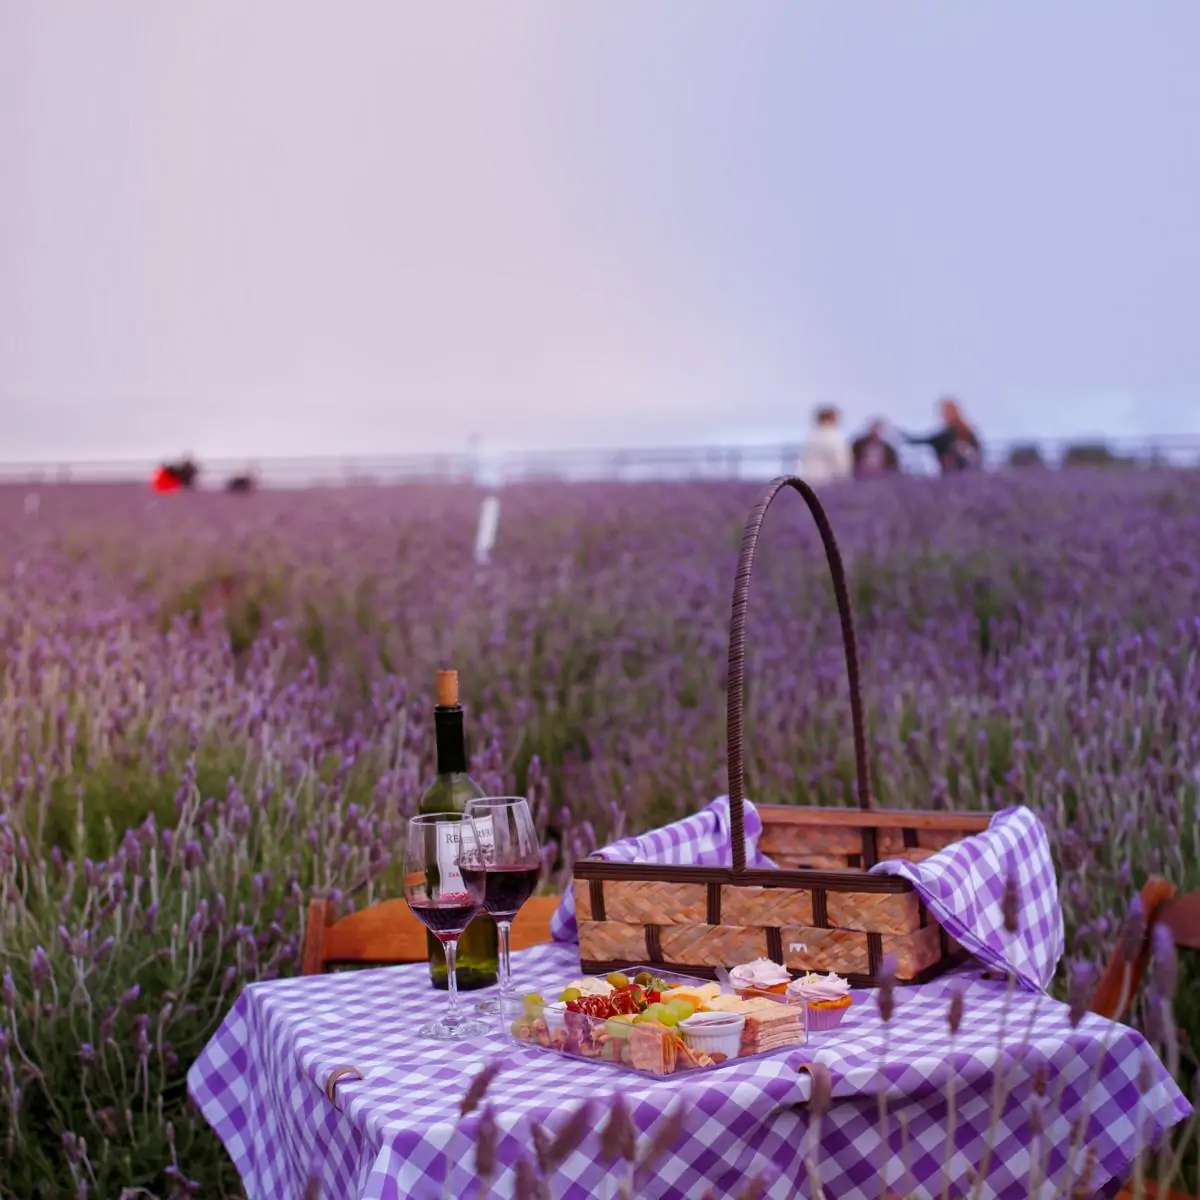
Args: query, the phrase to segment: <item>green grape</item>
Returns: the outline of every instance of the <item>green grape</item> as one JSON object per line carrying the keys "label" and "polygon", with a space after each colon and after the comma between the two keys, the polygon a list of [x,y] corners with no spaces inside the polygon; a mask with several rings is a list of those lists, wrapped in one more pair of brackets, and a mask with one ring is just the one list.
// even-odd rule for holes
{"label": "green grape", "polygon": [[569,987],[562,992],[560,999],[566,1002],[574,1001],[580,999],[582,994],[579,988]]}
{"label": "green grape", "polygon": [[621,990],[630,987],[630,981],[627,976],[619,972],[610,973],[605,979],[615,990]]}

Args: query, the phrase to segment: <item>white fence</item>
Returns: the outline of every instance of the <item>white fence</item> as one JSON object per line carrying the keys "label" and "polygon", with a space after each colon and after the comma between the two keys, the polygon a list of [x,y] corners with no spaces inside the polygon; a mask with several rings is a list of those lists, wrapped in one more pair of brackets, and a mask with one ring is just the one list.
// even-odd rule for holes
{"label": "white fence", "polygon": [[[582,449],[489,455],[489,474],[495,482],[511,483],[532,480],[612,480],[767,479],[794,469],[800,454],[800,442],[792,444],[625,449]],[[200,462],[202,487],[219,488],[232,476],[251,472],[260,483],[273,487],[296,487],[466,481],[479,478],[479,461],[467,452],[448,454],[290,458],[247,460],[204,460]],[[1044,464],[1053,468],[1079,455],[1082,447],[1101,447],[1114,458],[1134,464],[1200,468],[1200,434],[1133,438],[1009,439],[990,442],[985,448],[988,466],[1006,466],[1016,450],[1033,447]],[[146,460],[125,461],[0,463],[0,484],[145,483],[157,464]],[[926,474],[934,469],[931,451],[921,447],[900,447],[904,470]]]}

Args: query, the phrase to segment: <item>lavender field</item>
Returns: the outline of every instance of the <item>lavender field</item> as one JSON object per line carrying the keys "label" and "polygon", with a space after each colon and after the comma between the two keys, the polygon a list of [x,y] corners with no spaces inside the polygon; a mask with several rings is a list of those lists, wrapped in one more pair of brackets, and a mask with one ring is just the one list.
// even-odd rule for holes
{"label": "lavender field", "polygon": [[[0,491],[0,1133],[0,1194],[237,1194],[236,1178],[216,1142],[186,1105],[184,1073],[244,983],[296,970],[305,899],[320,890],[363,904],[393,892],[395,834],[432,772],[431,687],[438,666],[460,669],[477,776],[485,786],[528,792],[546,834],[547,886],[560,886],[573,858],[614,837],[691,811],[724,791],[724,678],[729,599],[740,531],[758,485],[527,485],[506,493],[494,564],[481,571],[470,560],[479,495],[445,489],[373,489],[152,498],[139,489],[43,488],[37,513],[26,512],[24,490]],[[1133,891],[1151,872],[1200,887],[1200,486],[1194,473],[1050,472],[850,487],[827,498],[851,576],[870,715],[876,789],[883,805],[986,808],[1029,803],[1043,816],[1056,850],[1071,954],[1095,962],[1107,955]],[[842,653],[828,575],[800,499],[784,495],[768,516],[752,590],[747,677],[749,793],[755,800],[834,805],[850,802],[853,772]],[[1193,1078],[1200,1002],[1184,981],[1182,1074]]]}

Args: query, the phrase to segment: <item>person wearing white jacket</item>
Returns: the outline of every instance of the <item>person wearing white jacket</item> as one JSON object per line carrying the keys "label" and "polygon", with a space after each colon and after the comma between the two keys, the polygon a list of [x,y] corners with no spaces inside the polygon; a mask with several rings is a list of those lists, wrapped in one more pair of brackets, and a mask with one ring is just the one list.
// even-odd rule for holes
{"label": "person wearing white jacket", "polygon": [[840,414],[836,408],[822,406],[814,415],[813,426],[801,453],[799,473],[804,480],[814,486],[829,484],[850,478],[853,472],[853,457],[849,443],[840,426]]}

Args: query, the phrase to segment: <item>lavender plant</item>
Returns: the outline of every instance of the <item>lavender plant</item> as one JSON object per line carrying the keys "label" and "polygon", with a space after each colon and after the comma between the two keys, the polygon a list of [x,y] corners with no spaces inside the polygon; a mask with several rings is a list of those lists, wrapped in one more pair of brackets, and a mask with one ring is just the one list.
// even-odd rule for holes
{"label": "lavender plant", "polygon": [[[508,491],[493,566],[481,572],[470,561],[477,496],[441,488],[353,489],[284,495],[146,497],[138,488],[44,488],[36,514],[25,512],[23,492],[0,490],[0,993],[0,1192],[19,1194],[237,1194],[231,1168],[185,1101],[184,1072],[244,983],[296,970],[306,898],[323,892],[352,907],[392,893],[395,834],[433,768],[427,716],[434,670],[459,665],[469,706],[476,774],[486,785],[530,794],[547,848],[546,887],[560,887],[575,857],[614,837],[672,819],[724,791],[723,696],[728,601],[741,523],[759,491],[754,484],[525,486]],[[859,625],[877,794],[884,805],[985,808],[1029,803],[1051,831],[1073,954],[1095,964],[1110,952],[1133,890],[1152,872],[1191,888],[1200,878],[1200,493],[1188,474],[1150,471],[904,481],[831,493],[828,504],[848,563]],[[746,760],[752,797],[773,802],[845,804],[854,781],[841,648],[826,572],[806,516],[781,504],[764,531],[751,602]],[[1181,1079],[1197,1070],[1196,969],[1179,961],[1174,1049]],[[1157,992],[1146,1019],[1167,1021]]]}

